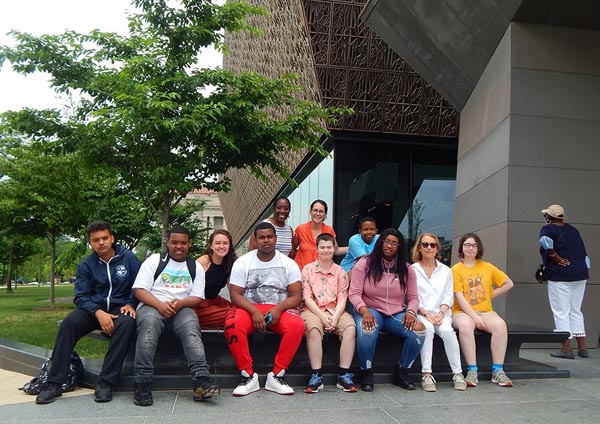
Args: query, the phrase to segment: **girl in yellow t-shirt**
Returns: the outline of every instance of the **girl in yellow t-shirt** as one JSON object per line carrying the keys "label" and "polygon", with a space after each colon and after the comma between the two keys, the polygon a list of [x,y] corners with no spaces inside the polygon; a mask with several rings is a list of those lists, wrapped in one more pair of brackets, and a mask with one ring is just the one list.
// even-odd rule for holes
{"label": "girl in yellow t-shirt", "polygon": [[507,329],[505,321],[492,309],[492,298],[503,295],[515,285],[507,275],[492,264],[481,260],[483,253],[483,246],[479,237],[473,233],[468,233],[461,237],[458,250],[461,261],[452,267],[453,274],[455,299],[452,319],[453,327],[458,330],[461,349],[467,365],[467,374],[465,380],[469,387],[475,387],[478,382],[474,332],[476,328],[491,334],[492,372],[492,382],[504,387],[512,387],[512,382],[505,374],[503,367],[507,343]]}

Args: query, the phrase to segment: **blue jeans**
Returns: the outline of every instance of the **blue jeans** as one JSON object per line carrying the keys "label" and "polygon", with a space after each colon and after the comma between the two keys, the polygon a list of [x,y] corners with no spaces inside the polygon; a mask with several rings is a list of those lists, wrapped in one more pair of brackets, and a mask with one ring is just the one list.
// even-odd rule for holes
{"label": "blue jeans", "polygon": [[362,317],[357,311],[351,310],[356,323],[357,351],[359,358],[360,366],[363,370],[372,368],[372,363],[374,356],[378,337],[381,330],[404,339],[403,346],[399,361],[399,365],[404,368],[410,368],[421,350],[424,340],[424,336],[418,336],[414,331],[405,329],[402,323],[405,313],[401,312],[394,315],[386,316],[369,307],[369,311],[374,317],[377,324],[373,334],[363,334]]}
{"label": "blue jeans", "polygon": [[192,308],[183,308],[176,314],[170,318],[164,318],[154,307],[143,305],[137,310],[137,336],[134,366],[134,383],[148,383],[152,381],[154,369],[154,359],[159,339],[166,325],[170,326],[170,330],[182,344],[183,350],[185,356],[193,378],[209,377],[209,373],[197,315]]}

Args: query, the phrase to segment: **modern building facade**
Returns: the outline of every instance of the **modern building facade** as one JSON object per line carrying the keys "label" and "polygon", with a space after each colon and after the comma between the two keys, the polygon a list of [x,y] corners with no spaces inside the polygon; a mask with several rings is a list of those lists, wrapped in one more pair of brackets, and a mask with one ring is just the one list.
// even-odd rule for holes
{"label": "modern building facade", "polygon": [[516,284],[505,300],[497,305],[510,324],[524,323],[546,327],[553,325],[545,287],[536,283],[532,273],[539,261],[537,238],[542,221],[540,210],[553,203],[560,203],[567,211],[566,219],[581,231],[593,264],[584,304],[589,347],[597,347],[600,330],[600,289],[595,271],[600,259],[600,217],[595,187],[600,181],[600,43],[600,2],[589,0],[570,2],[555,0],[408,1],[404,0],[369,0],[360,17],[453,104],[460,112],[460,132],[457,163],[456,198],[454,225],[455,236],[470,231],[477,231],[485,241],[489,259],[507,271]]}
{"label": "modern building facade", "polygon": [[[600,19],[600,3],[592,0],[457,0],[253,0],[269,9],[271,16],[254,20],[264,32],[263,38],[237,34],[228,40],[232,53],[223,62],[228,69],[256,71],[272,77],[289,71],[300,74],[305,98],[329,105],[351,106],[358,112],[331,130],[332,157],[322,165],[327,169],[311,183],[311,172],[320,169],[315,158],[285,155],[286,162],[308,186],[292,194],[292,209],[303,208],[293,225],[308,220],[306,199],[314,200],[327,183],[333,212],[329,214],[342,245],[355,230],[356,219],[367,214],[377,216],[381,228],[394,225],[410,238],[420,231],[433,231],[449,242],[467,231],[476,231],[486,243],[486,258],[506,271],[517,286],[494,306],[512,324],[525,324],[549,328],[553,326],[545,288],[534,281],[533,272],[539,262],[537,239],[542,222],[540,209],[557,202],[567,209],[567,221],[580,228],[593,264],[598,263],[600,220],[595,186],[600,180]],[[233,191],[222,197],[224,213],[237,241],[243,238],[258,218],[269,213],[270,202],[277,194],[293,192],[282,181],[258,182],[243,172],[232,173]],[[597,347],[600,332],[599,287],[593,267],[584,304],[589,347]]]}
{"label": "modern building facade", "polygon": [[266,182],[256,180],[247,172],[235,171],[230,174],[233,182],[231,192],[220,195],[228,226],[236,241],[243,240],[258,219],[269,215],[272,200],[279,194],[289,195],[292,202],[291,226],[307,221],[310,201],[321,198],[329,202],[328,222],[334,225],[340,244],[346,244],[361,216],[372,215],[377,219],[380,227],[400,226],[405,234],[412,235],[420,229],[436,229],[447,239],[451,239],[458,124],[458,112],[401,58],[358,18],[365,0],[252,0],[251,4],[262,5],[270,12],[270,17],[255,18],[252,22],[264,32],[263,37],[237,33],[227,39],[231,54],[224,56],[224,67],[236,71],[254,71],[274,78],[286,73],[298,73],[304,98],[320,102],[326,106],[344,106],[353,108],[356,114],[345,117],[329,129],[332,135],[325,143],[332,153],[328,158],[307,157],[304,152],[281,156],[302,184],[295,190],[286,186],[284,181],[275,177]]}

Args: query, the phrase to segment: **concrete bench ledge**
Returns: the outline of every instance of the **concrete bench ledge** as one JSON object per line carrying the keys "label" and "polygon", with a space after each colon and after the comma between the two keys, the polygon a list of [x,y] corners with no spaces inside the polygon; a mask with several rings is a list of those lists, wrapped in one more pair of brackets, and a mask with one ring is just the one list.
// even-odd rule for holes
{"label": "concrete bench ledge", "polygon": [[[507,372],[512,379],[553,378],[569,378],[569,371],[544,364],[525,360],[518,356],[523,343],[533,344],[546,343],[558,344],[568,338],[568,333],[537,328],[520,326],[509,328],[509,339],[505,364]],[[170,333],[166,332],[161,338],[155,360],[156,366],[153,386],[157,389],[189,389],[191,384],[188,368],[180,344]],[[210,370],[222,388],[233,388],[239,383],[240,375],[227,346],[222,330],[203,330],[203,338]],[[52,354],[49,350],[5,339],[0,339],[0,367],[34,376],[38,373],[41,363]],[[249,340],[255,368],[263,384],[267,373],[272,369],[272,362],[280,342],[280,336],[270,332],[250,334]],[[391,382],[392,369],[399,357],[402,346],[401,339],[382,333],[379,339],[374,363],[375,380],[378,384]],[[339,343],[337,336],[326,333],[323,346],[324,350],[323,367],[325,384],[334,384],[338,365]],[[288,383],[294,386],[303,386],[311,373],[304,339],[286,376]],[[477,331],[476,338],[480,379],[489,379],[491,375],[491,357],[489,349],[490,334]],[[451,381],[452,374],[447,361],[442,341],[436,337],[434,341],[433,371],[437,381]],[[85,372],[80,385],[93,388],[103,361],[84,359]],[[117,390],[133,390],[133,363],[134,353],[132,348],[123,366],[122,376]],[[411,369],[411,378],[419,382],[421,365],[418,358]],[[352,370],[359,375],[358,361],[355,354]],[[107,338],[98,332],[93,332],[89,337]]]}
{"label": "concrete bench ledge", "polygon": [[[544,364],[535,363],[521,359],[519,353],[523,343],[560,343],[568,338],[568,333],[532,327],[515,326],[510,328],[505,367],[511,378],[517,379],[530,378],[552,378],[569,377],[569,373]],[[168,331],[161,338],[155,359],[155,372],[154,387],[167,389],[188,388],[190,384],[189,371],[180,344]],[[203,330],[203,340],[211,373],[217,378],[218,384],[222,387],[235,387],[239,381],[239,372],[226,344],[222,330]],[[403,342],[399,338],[382,333],[379,338],[374,363],[375,377],[376,383],[390,383],[394,364],[398,361]],[[280,336],[272,332],[252,333],[249,340],[255,370],[263,380],[272,367],[274,357],[280,342]],[[334,384],[338,365],[339,351],[339,341],[336,335],[325,334],[323,344],[323,370],[326,384]],[[286,379],[292,385],[304,385],[310,372],[305,340],[303,340],[291,365],[286,374]],[[481,379],[491,378],[491,368],[490,335],[484,332],[476,331],[478,361]],[[448,364],[442,341],[437,336],[434,340],[433,371],[438,381],[451,381],[452,373]],[[128,390],[133,387],[133,360],[134,354],[132,349],[123,367],[121,387]],[[416,382],[420,379],[421,360],[417,358],[411,369],[411,373]],[[94,385],[94,374],[90,368],[85,380],[88,385]],[[358,357],[355,354],[352,369],[359,376]]]}

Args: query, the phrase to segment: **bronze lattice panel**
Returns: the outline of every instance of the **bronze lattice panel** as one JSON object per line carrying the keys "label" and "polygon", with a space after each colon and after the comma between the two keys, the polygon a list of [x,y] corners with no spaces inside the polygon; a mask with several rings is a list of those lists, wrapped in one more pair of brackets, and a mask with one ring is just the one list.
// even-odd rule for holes
{"label": "bronze lattice panel", "polygon": [[365,0],[302,0],[313,52],[314,64],[323,104],[327,105],[352,107],[356,112],[355,116],[343,119],[333,128],[341,129],[456,138],[458,114],[428,83],[415,73],[413,69],[358,18]]}
{"label": "bronze lattice panel", "polygon": [[[262,37],[246,33],[227,34],[227,43],[230,53],[224,56],[223,67],[237,72],[252,71],[270,77],[278,77],[286,73],[298,73],[302,90],[299,94],[302,99],[319,101],[326,106],[351,106],[356,112],[352,117],[344,117],[331,129],[443,137],[454,139],[457,135],[458,113],[400,57],[380,39],[358,17],[366,0],[247,0],[248,4],[261,5],[269,11],[270,16],[250,18],[250,23],[263,31]],[[237,242],[257,218],[285,183],[283,179],[270,175],[267,181],[256,180],[247,170],[233,170],[227,174],[232,180],[232,192],[219,194],[229,229]],[[291,169],[296,169],[306,152],[283,152],[280,159]]]}

